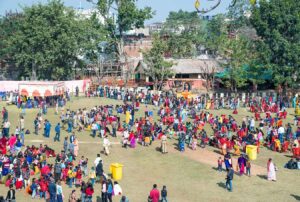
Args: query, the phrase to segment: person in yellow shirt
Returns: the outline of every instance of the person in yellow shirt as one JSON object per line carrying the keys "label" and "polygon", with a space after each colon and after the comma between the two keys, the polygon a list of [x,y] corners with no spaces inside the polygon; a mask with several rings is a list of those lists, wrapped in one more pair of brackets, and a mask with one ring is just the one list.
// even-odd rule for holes
{"label": "person in yellow shirt", "polygon": [[89,173],[89,179],[92,185],[94,186],[95,182],[96,174],[95,169],[96,168],[92,167]]}
{"label": "person in yellow shirt", "polygon": [[72,188],[72,186],[74,178],[74,173],[72,167],[70,167],[67,173],[67,177],[68,177],[67,181],[68,181],[69,188]]}

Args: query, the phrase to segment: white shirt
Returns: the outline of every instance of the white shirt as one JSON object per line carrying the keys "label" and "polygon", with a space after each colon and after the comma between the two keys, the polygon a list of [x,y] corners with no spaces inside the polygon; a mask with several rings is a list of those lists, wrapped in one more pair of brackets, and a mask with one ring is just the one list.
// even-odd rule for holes
{"label": "white shirt", "polygon": [[97,130],[98,128],[96,124],[94,122],[92,125],[92,130]]}
{"label": "white shirt", "polygon": [[282,126],[278,128],[278,134],[283,134],[285,131],[283,127]]}
{"label": "white shirt", "polygon": [[21,129],[24,129],[25,127],[25,123],[24,119],[21,119],[20,122]]}
{"label": "white shirt", "polygon": [[110,142],[108,138],[104,138],[103,142],[103,146],[106,147],[110,146]]}
{"label": "white shirt", "polygon": [[126,129],[123,133],[124,138],[128,138],[129,136],[129,134],[127,130]]}
{"label": "white shirt", "polygon": [[9,123],[8,121],[4,123],[4,128],[10,128],[10,121]]}
{"label": "white shirt", "polygon": [[122,189],[119,184],[115,184],[114,187],[114,194],[117,195],[122,195]]}
{"label": "white shirt", "polygon": [[102,159],[100,158],[102,157],[97,157],[94,162],[95,167],[97,167],[97,166]]}

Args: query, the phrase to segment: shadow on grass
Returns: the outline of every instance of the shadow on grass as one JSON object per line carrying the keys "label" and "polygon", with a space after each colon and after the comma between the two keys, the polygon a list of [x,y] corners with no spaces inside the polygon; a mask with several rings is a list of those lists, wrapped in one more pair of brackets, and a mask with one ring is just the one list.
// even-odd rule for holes
{"label": "shadow on grass", "polygon": [[300,201],[300,196],[292,194],[290,195],[295,198],[296,201]]}
{"label": "shadow on grass", "polygon": [[[218,171],[219,171],[218,168],[219,167],[212,167],[213,170]],[[226,172],[227,171],[223,168],[222,167],[222,172]]]}
{"label": "shadow on grass", "polygon": [[219,150],[214,150],[212,151],[223,156],[222,152]]}
{"label": "shadow on grass", "polygon": [[267,180],[267,176],[265,175],[257,175],[258,177],[262,179]]}
{"label": "shadow on grass", "polygon": [[174,149],[178,151],[180,151],[179,147],[177,143],[173,143]]}
{"label": "shadow on grass", "polygon": [[100,196],[97,196],[96,199],[97,202],[102,202],[102,200]]}
{"label": "shadow on grass", "polygon": [[224,189],[228,189],[226,187],[226,184],[223,182],[218,182],[217,185],[222,188]]}

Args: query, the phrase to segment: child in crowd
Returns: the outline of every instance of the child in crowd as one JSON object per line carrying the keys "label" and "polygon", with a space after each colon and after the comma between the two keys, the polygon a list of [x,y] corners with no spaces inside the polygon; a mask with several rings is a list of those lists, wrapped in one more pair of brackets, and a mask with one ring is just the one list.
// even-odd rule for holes
{"label": "child in crowd", "polygon": [[223,162],[222,157],[219,157],[217,164],[218,162],[218,171],[221,172],[222,172],[222,166]]}

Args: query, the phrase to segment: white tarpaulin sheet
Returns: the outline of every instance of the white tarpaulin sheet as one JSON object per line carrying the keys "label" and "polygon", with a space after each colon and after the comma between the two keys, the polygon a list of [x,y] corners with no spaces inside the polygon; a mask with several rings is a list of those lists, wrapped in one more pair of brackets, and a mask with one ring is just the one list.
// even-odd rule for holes
{"label": "white tarpaulin sheet", "polygon": [[65,91],[65,82],[47,82],[37,81],[33,81],[31,82],[19,83],[18,88],[19,95],[27,96],[32,97],[46,97],[59,95],[63,95]]}
{"label": "white tarpaulin sheet", "polygon": [[[19,84],[38,83],[42,84],[43,83],[51,83],[53,82],[43,81],[4,81],[0,81],[0,92],[4,92],[19,91]],[[83,93],[84,92],[89,88],[91,81],[88,79],[84,80],[80,80],[62,81],[56,81],[59,82],[63,82],[65,87],[65,90],[69,90],[71,92],[75,92],[77,87],[79,88],[79,92]],[[42,86],[41,88],[43,88]],[[42,89],[41,91],[43,91]],[[52,91],[53,93],[53,90]]]}

